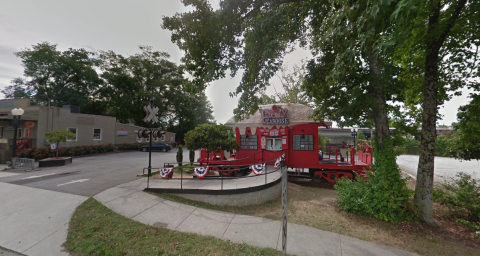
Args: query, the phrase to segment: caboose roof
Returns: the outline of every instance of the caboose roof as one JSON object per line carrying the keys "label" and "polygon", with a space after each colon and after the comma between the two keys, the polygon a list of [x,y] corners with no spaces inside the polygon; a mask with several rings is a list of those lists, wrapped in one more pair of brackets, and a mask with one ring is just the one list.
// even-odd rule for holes
{"label": "caboose roof", "polygon": [[[277,103],[275,104],[259,105],[259,111],[252,115],[247,119],[237,122],[235,122],[234,117],[231,118],[224,124],[233,128],[238,127],[241,134],[245,134],[245,128],[250,127],[253,131],[258,127],[266,127],[270,128],[274,126],[279,127],[292,126],[300,124],[324,124],[327,126],[332,126],[332,122],[330,121],[317,122],[308,117],[313,114],[313,109],[307,106],[302,104],[286,103]],[[272,109],[273,105],[280,106],[285,109],[288,109],[287,116],[289,119],[289,123],[286,125],[266,125],[261,123],[261,115],[260,110],[265,109]]]}

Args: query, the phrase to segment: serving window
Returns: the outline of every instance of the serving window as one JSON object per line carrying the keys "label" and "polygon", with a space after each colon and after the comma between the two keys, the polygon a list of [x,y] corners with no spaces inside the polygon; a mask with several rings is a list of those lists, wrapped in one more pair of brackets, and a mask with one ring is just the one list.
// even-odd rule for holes
{"label": "serving window", "polygon": [[313,150],[313,135],[293,135],[293,150]]}
{"label": "serving window", "polygon": [[241,135],[240,144],[240,148],[243,149],[251,149],[256,150],[258,147],[257,135]]}
{"label": "serving window", "polygon": [[267,138],[266,141],[266,149],[269,150],[282,150],[282,138]]}

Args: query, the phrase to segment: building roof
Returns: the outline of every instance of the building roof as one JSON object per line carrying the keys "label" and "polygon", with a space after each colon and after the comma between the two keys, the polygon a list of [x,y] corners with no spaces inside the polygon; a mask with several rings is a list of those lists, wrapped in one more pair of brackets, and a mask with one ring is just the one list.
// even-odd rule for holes
{"label": "building roof", "polygon": [[[247,119],[237,122],[235,122],[234,117],[231,118],[224,124],[233,128],[238,127],[242,135],[245,131],[245,127],[249,127],[254,130],[258,127],[268,127],[270,128],[274,126],[278,127],[283,126],[292,126],[300,124],[304,124],[313,123],[321,124],[323,123],[327,126],[332,126],[332,121],[317,122],[310,118],[313,113],[313,109],[307,106],[302,104],[286,103],[277,103],[275,104],[259,105],[259,111],[252,115]],[[289,120],[288,124],[284,125],[270,125],[262,124],[262,120],[261,111],[263,109],[267,110],[271,110],[274,105],[288,110],[286,116]]]}

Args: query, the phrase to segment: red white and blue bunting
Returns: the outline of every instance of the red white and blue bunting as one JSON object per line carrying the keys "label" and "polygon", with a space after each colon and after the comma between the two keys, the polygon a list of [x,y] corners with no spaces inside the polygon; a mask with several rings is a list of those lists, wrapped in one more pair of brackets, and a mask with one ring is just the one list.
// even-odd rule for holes
{"label": "red white and blue bunting", "polygon": [[280,165],[280,163],[284,161],[285,157],[285,153],[277,159],[274,165],[274,168],[277,169]]}
{"label": "red white and blue bunting", "polygon": [[265,167],[265,163],[262,164],[252,165],[250,167],[252,171],[255,175],[260,175],[263,171]]}
{"label": "red white and blue bunting", "polygon": [[173,168],[162,168],[164,169],[159,169],[159,172],[162,178],[167,179],[169,174],[173,171]]}
{"label": "red white and blue bunting", "polygon": [[205,177],[208,172],[209,167],[208,166],[206,167],[196,167],[194,168],[194,172],[197,177],[201,179]]}

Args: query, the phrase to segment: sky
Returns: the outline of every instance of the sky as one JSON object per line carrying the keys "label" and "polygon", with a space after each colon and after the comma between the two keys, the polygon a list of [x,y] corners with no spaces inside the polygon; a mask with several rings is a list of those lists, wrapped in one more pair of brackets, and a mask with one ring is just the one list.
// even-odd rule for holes
{"label": "sky", "polygon": [[[13,53],[45,41],[59,45],[56,49],[63,50],[70,48],[84,48],[91,51],[104,50],[110,50],[125,56],[134,54],[139,52],[138,45],[151,45],[154,50],[164,51],[170,54],[170,60],[178,64],[183,54],[170,39],[171,33],[161,29],[162,17],[184,12],[191,10],[181,4],[181,0],[144,0],[140,1],[118,0],[92,0],[72,1],[50,0],[1,0],[0,5],[0,90],[9,85],[12,79],[23,75],[23,70],[20,58],[16,57]],[[238,98],[230,98],[229,93],[234,91],[241,81],[241,73],[233,78],[228,77],[214,82],[206,89],[206,93],[214,108],[214,116],[218,123],[224,123],[233,116],[233,109],[237,106]],[[449,125],[456,120],[457,107],[468,104],[467,93],[460,97],[456,97],[442,107],[439,112],[445,117],[438,123]],[[284,63],[290,67],[311,56],[307,50],[299,49],[285,56]],[[219,8],[219,0],[209,0],[213,8]],[[269,88],[266,93],[273,93],[273,89]],[[281,85],[276,85],[277,91]],[[5,97],[0,93],[0,99]]]}

